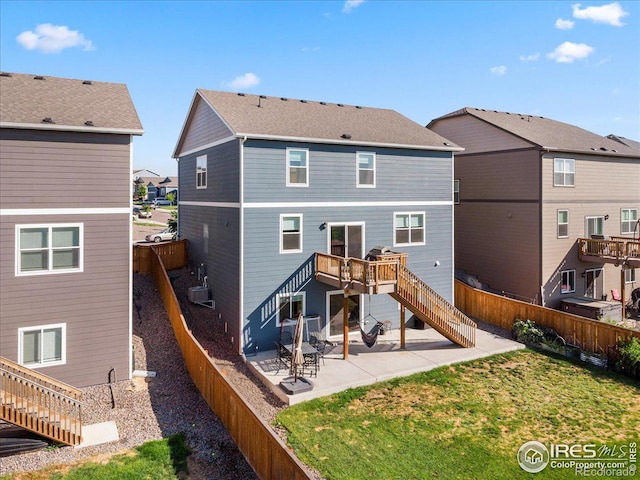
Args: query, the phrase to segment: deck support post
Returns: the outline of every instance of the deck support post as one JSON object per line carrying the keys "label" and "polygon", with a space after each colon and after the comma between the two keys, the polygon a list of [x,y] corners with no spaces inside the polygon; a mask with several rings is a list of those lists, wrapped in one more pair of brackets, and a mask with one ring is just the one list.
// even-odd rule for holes
{"label": "deck support post", "polygon": [[349,321],[348,302],[348,295],[346,290],[343,297],[343,358],[345,361],[348,357],[349,343],[349,326],[348,319]]}
{"label": "deck support post", "polygon": [[621,311],[621,321],[624,322],[625,320],[626,311],[625,298],[625,264],[623,263],[621,267],[621,286],[620,290],[621,294],[621,304],[622,302]]}
{"label": "deck support post", "polygon": [[405,349],[405,327],[406,329],[405,320],[405,306],[401,304],[400,307],[400,345],[401,349]]}

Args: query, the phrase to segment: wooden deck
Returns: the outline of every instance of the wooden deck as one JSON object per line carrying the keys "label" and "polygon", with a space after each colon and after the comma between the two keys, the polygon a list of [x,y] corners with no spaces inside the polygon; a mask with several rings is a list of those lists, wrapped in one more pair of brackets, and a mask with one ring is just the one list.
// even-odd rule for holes
{"label": "wooden deck", "polygon": [[[405,254],[394,259],[371,261],[354,258],[346,258],[317,252],[315,265],[316,269],[316,280],[354,294],[389,294],[404,307],[448,339],[466,348],[475,347],[476,324],[437,293],[404,265]],[[405,325],[401,320],[401,329]]]}
{"label": "wooden deck", "polygon": [[611,237],[608,239],[592,239],[582,238],[578,239],[579,249],[579,258],[581,261],[598,263],[609,263],[617,265],[625,265],[631,268],[636,268],[640,267],[640,240],[633,239],[626,237]]}
{"label": "wooden deck", "polygon": [[70,445],[79,445],[82,437],[81,392],[70,386],[15,363],[0,356],[0,419],[8,422],[58,442]]}

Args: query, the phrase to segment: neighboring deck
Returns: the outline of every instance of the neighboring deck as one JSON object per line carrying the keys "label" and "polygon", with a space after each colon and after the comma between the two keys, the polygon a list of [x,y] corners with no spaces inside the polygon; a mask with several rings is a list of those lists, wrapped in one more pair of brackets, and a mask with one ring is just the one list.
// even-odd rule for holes
{"label": "neighboring deck", "polygon": [[[347,258],[316,252],[316,280],[341,289],[350,294],[389,294],[400,304],[451,341],[464,347],[471,348],[475,346],[476,324],[437,293],[404,265],[406,254],[383,255],[383,259],[365,260],[354,258]],[[404,346],[404,323],[401,312],[401,342]]]}
{"label": "neighboring deck", "polygon": [[640,268],[640,240],[624,237],[611,237],[608,239],[592,239],[582,238],[578,239],[579,247],[579,259],[582,261],[598,263],[609,263],[617,265],[625,265],[631,268]]}

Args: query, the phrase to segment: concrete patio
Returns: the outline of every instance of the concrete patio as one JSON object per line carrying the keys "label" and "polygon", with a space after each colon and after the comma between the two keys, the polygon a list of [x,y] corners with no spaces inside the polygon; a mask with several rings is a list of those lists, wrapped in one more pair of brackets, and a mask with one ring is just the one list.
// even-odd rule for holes
{"label": "concrete patio", "polygon": [[371,350],[363,343],[359,335],[355,334],[350,338],[348,360],[343,360],[343,346],[341,342],[332,347],[328,347],[324,359],[324,365],[320,360],[320,367],[317,377],[304,377],[313,384],[313,390],[288,396],[279,384],[284,379],[290,377],[288,369],[283,367],[277,374],[278,362],[275,350],[264,351],[246,359],[250,368],[281,400],[290,405],[342,391],[349,388],[372,384],[381,381],[425,371],[441,366],[480,358],[524,348],[524,344],[478,329],[475,348],[463,348],[454,344],[432,329],[418,330],[406,328],[406,349],[400,349],[400,331],[396,329],[383,336],[379,336],[377,344]]}

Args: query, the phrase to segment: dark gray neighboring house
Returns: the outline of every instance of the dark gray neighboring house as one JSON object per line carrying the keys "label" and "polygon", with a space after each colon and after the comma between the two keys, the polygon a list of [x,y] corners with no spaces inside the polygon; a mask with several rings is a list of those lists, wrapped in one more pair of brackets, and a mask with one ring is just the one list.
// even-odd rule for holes
{"label": "dark gray neighboring house", "polygon": [[632,291],[640,286],[638,258],[631,245],[629,258],[580,258],[580,239],[591,239],[589,248],[604,252],[608,241],[631,242],[638,239],[640,202],[640,150],[575,126],[539,116],[466,107],[433,120],[426,126],[465,148],[455,159],[456,204],[455,221],[456,267],[465,270],[493,289],[511,294],[517,298],[553,308],[561,307],[563,300],[573,297],[587,297],[597,300],[623,295],[628,300]]}
{"label": "dark gray neighboring house", "polygon": [[[314,252],[361,258],[376,245],[407,253],[407,266],[449,301],[453,302],[453,152],[462,150],[449,141],[392,110],[197,89],[173,155],[179,162],[179,236],[189,240],[189,257],[194,270],[208,277],[216,310],[238,352],[246,354],[274,348],[282,319],[296,316],[297,312],[320,316],[327,337],[342,339],[343,292],[314,280]],[[399,326],[399,305],[388,295],[354,295],[349,298],[349,317],[369,330],[377,320],[389,320]]]}
{"label": "dark gray neighboring house", "polygon": [[[0,270],[0,355],[71,385],[79,387],[109,382],[109,371],[114,370],[118,380],[131,378],[131,181],[133,136],[142,134],[143,130],[126,85],[12,73],[0,73]],[[103,179],[101,196],[94,195],[96,177]]]}

